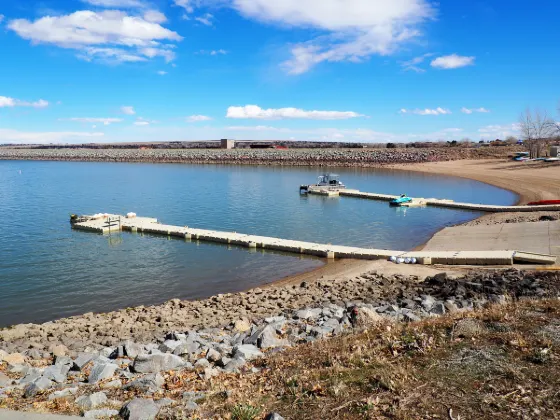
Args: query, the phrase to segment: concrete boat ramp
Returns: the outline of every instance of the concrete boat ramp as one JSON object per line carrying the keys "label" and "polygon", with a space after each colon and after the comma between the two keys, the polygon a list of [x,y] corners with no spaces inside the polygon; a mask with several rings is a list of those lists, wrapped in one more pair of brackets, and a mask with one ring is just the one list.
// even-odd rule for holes
{"label": "concrete boat ramp", "polygon": [[416,258],[418,263],[427,265],[434,264],[461,265],[511,265],[515,263],[554,264],[556,260],[555,256],[544,254],[528,253],[512,250],[468,251],[424,251],[412,252],[363,248],[290,240],[239,233],[208,230],[162,224],[154,218],[108,214],[94,216],[83,216],[72,222],[72,227],[76,229],[104,234],[116,231],[123,231],[161,235],[179,238],[190,241],[212,242],[233,245],[247,248],[286,252],[309,255],[332,259],[344,259],[386,260],[393,256],[404,258]]}

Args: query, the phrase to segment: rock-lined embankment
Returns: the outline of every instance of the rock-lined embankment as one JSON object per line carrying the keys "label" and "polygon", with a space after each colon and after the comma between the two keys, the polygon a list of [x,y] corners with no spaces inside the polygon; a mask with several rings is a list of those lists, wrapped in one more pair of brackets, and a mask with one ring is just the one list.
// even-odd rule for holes
{"label": "rock-lined embankment", "polygon": [[[22,325],[0,331],[0,407],[29,408],[44,404],[48,407],[63,407],[66,412],[81,413],[90,418],[119,415],[123,418],[154,418],[159,414],[194,412],[198,409],[197,401],[214,397],[216,392],[208,384],[208,380],[219,375],[260,372],[252,362],[285,348],[337,335],[373,324],[388,322],[415,322],[424,318],[474,310],[490,303],[504,303],[511,299],[556,297],[560,295],[560,274],[555,272],[522,273],[516,270],[472,273],[457,279],[449,279],[444,272],[420,281],[416,277],[384,276],[374,272],[349,280],[342,280],[327,284],[320,282],[217,296],[200,302],[171,301],[158,307],[128,309],[103,315],[89,314],[39,325]],[[482,326],[467,318],[457,326],[455,333],[467,335]]]}
{"label": "rock-lined embankment", "polygon": [[280,150],[236,149],[232,150],[210,149],[83,149],[20,149],[0,148],[0,160],[41,160],[74,161],[131,162],[185,163],[206,164],[240,164],[263,165],[318,166],[335,166],[366,167],[405,163],[415,163],[471,159],[481,159],[504,158],[519,148],[514,147],[450,148],[418,149],[411,148],[405,149],[294,149]]}

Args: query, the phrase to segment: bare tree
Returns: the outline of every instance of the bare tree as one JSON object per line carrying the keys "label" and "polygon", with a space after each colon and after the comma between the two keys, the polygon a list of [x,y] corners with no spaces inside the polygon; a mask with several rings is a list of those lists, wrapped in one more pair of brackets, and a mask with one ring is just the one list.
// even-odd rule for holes
{"label": "bare tree", "polygon": [[553,119],[551,119],[545,111],[535,110],[533,113],[529,108],[524,113],[520,115],[519,124],[521,135],[528,147],[531,158],[540,157],[547,145],[551,137],[553,137],[557,129],[556,124]]}

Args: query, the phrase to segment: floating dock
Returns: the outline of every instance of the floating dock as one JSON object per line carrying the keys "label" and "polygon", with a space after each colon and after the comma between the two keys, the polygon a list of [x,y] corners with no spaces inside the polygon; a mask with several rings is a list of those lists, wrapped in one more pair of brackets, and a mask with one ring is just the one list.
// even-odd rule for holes
{"label": "floating dock", "polygon": [[[523,212],[546,211],[560,211],[560,205],[547,205],[531,206],[527,205],[517,206],[507,206],[480,204],[466,203],[456,202],[451,200],[428,198],[413,198],[413,203],[422,203],[413,206],[430,206],[457,209],[486,212]],[[374,200],[390,201],[401,196],[362,192],[358,190],[346,189],[339,189],[337,195]],[[311,191],[309,193],[315,193]]]}
{"label": "floating dock", "polygon": [[324,244],[251,235],[241,233],[217,231],[167,225],[159,223],[157,219],[146,217],[128,217],[110,214],[104,214],[96,217],[84,216],[74,219],[71,227],[75,229],[104,234],[117,231],[124,231],[153,234],[179,238],[186,240],[227,244],[248,248],[285,252],[308,255],[332,259],[347,259],[386,260],[393,256],[401,258],[415,258],[421,264],[429,265],[434,264],[457,265],[511,265],[515,263],[554,264],[557,256],[542,254],[533,254],[510,250],[496,251],[459,251],[409,252],[394,250],[385,250]]}

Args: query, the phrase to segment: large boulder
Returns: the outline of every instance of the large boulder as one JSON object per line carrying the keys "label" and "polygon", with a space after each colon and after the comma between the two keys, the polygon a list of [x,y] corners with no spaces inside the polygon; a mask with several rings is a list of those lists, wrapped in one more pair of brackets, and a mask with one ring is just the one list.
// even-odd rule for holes
{"label": "large boulder", "polygon": [[45,377],[41,377],[30,383],[24,388],[24,397],[29,398],[27,397],[32,397],[47,390],[51,388],[54,383]]}
{"label": "large boulder", "polygon": [[151,355],[141,355],[136,358],[132,366],[132,370],[137,373],[154,373],[164,371],[174,370],[182,367],[186,364],[181,357],[170,354],[153,354]]}
{"label": "large boulder", "polygon": [[233,348],[233,354],[234,358],[240,357],[246,360],[250,360],[265,356],[256,346],[248,344],[237,346]]}
{"label": "large boulder", "polygon": [[108,399],[105,393],[101,392],[97,392],[90,395],[83,395],[76,399],[75,403],[84,411],[90,410],[95,408],[106,403]]}
{"label": "large boulder", "polygon": [[367,328],[381,323],[386,322],[386,318],[383,317],[373,310],[365,307],[354,307],[351,311],[351,321],[353,326],[357,328]]}
{"label": "large boulder", "polygon": [[153,393],[158,391],[164,383],[164,379],[160,373],[153,373],[140,378],[134,380],[130,382],[123,387],[125,389],[129,389],[138,391],[146,393]]}
{"label": "large boulder", "polygon": [[96,355],[92,353],[87,353],[83,352],[85,353],[80,353],[76,358],[73,363],[72,369],[79,371],[80,371],[88,364],[97,357],[96,356]]}
{"label": "large boulder", "polygon": [[95,362],[92,368],[88,377],[88,381],[90,384],[94,384],[100,381],[114,377],[115,372],[118,368],[117,364],[102,362]]}
{"label": "large boulder", "polygon": [[152,399],[135,398],[122,407],[119,414],[125,420],[151,420],[155,419],[159,411],[159,407],[156,405]]}
{"label": "large boulder", "polygon": [[43,372],[43,376],[53,381],[58,383],[62,383],[66,381],[68,371],[67,366],[61,365],[51,365],[46,368]]}
{"label": "large boulder", "polygon": [[143,345],[130,341],[128,341],[124,343],[123,347],[125,355],[131,358],[135,358],[141,354],[145,353],[145,348]]}
{"label": "large boulder", "polygon": [[94,409],[96,410],[91,410],[84,412],[83,416],[84,418],[99,419],[103,419],[112,418],[118,415],[119,415],[119,411],[111,409]]}

